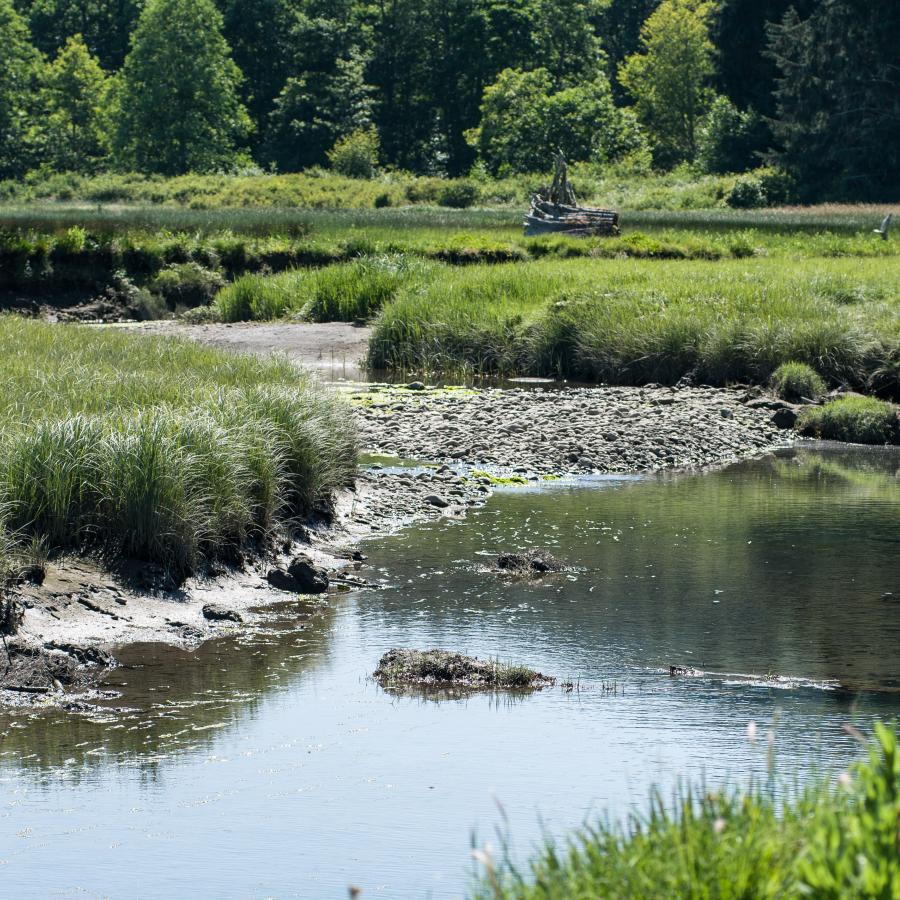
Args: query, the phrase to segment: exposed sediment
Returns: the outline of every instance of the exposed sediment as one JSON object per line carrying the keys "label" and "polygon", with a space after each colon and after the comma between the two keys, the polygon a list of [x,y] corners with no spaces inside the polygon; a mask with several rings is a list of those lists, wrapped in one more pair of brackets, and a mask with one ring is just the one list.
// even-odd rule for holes
{"label": "exposed sediment", "polygon": [[710,388],[618,387],[406,391],[386,386],[357,394],[362,445],[369,449],[418,459],[457,462],[543,474],[581,474],[649,471],[670,468],[701,468],[738,460],[790,442],[792,435],[776,425],[773,410],[746,405],[755,396],[746,391]]}

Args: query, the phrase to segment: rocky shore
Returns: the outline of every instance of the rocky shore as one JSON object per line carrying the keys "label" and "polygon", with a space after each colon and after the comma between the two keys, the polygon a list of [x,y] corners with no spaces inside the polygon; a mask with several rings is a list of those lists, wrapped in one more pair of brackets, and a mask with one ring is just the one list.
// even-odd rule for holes
{"label": "rocky shore", "polygon": [[521,473],[550,475],[656,471],[661,469],[701,468],[735,461],[791,442],[793,433],[784,431],[786,404],[760,399],[756,391],[709,388],[626,387],[474,389],[429,390],[414,382],[413,387],[376,386],[352,395],[358,405],[362,446],[371,450],[415,459],[460,463]]}

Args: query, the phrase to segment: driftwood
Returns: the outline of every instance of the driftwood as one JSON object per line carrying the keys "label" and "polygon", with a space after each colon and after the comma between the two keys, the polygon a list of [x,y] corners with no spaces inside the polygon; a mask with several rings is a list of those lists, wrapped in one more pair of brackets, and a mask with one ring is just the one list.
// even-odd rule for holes
{"label": "driftwood", "polygon": [[532,195],[530,212],[524,216],[525,236],[533,236],[549,233],[560,233],[577,236],[618,235],[618,213],[610,210],[579,206],[574,190],[567,177],[567,164],[561,154],[557,154],[554,177],[551,186],[542,188],[537,194]]}

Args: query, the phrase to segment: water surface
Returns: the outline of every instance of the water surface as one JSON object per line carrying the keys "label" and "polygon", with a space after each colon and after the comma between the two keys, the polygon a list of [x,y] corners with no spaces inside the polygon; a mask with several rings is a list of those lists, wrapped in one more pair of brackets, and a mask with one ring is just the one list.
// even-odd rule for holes
{"label": "water surface", "polygon": [[[746,723],[774,724],[777,767],[786,774],[844,766],[857,752],[841,725],[900,714],[900,453],[819,448],[791,452],[708,474],[555,483],[503,491],[463,522],[436,522],[369,544],[366,575],[381,588],[336,598],[315,627],[300,631],[285,609],[255,633],[226,638],[191,653],[153,646],[129,649],[109,680],[131,712],[79,718],[51,712],[0,715],[0,874],[4,895],[19,897],[176,897],[188,890],[215,897],[344,897],[350,884],[364,888],[363,897],[458,897],[471,877],[469,849],[503,829],[521,856],[546,834],[557,835],[604,812],[619,818],[643,807],[651,784],[669,792],[685,777],[735,783],[766,776],[766,750],[746,740]],[[441,647],[528,664],[581,685],[570,693],[557,687],[530,695],[473,695],[446,700],[388,694],[368,678],[382,652],[393,646]],[[576,571],[535,582],[499,579],[482,568],[499,550],[547,546]],[[669,664],[694,667],[703,675],[669,677]]]}

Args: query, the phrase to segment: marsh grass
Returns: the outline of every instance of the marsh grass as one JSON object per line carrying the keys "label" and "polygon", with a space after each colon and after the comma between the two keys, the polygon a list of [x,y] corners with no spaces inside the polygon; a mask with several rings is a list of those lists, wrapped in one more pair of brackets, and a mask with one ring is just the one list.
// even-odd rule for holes
{"label": "marsh grass", "polygon": [[353,427],[341,403],[287,363],[232,356],[173,340],[140,338],[123,333],[72,327],[64,329],[7,316],[0,318],[0,350],[6,359],[0,402],[0,505],[3,512],[5,541],[38,538],[51,550],[95,551],[112,558],[124,556],[162,564],[180,578],[211,558],[232,558],[248,544],[265,538],[277,524],[307,515],[351,479],[356,465]]}
{"label": "marsh grass", "polygon": [[746,791],[708,791],[702,786],[684,789],[672,804],[665,804],[658,794],[652,796],[647,813],[632,815],[623,828],[607,821],[582,828],[562,846],[548,841],[523,872],[507,858],[495,860],[485,849],[473,852],[483,869],[471,895],[482,900],[555,900],[602,897],[656,898],[661,897],[714,898],[893,898],[900,883],[900,759],[894,728],[876,722],[875,737],[865,759],[840,776],[837,789],[823,779],[805,790],[789,789],[785,801],[774,800],[774,784],[754,785]]}
{"label": "marsh grass", "polygon": [[216,317],[225,322],[268,320],[289,317],[318,322],[367,320],[381,309],[403,285],[414,281],[419,285],[434,276],[437,267],[422,260],[395,254],[373,257],[364,256],[347,263],[310,271],[294,270],[273,275],[245,275],[223,289],[215,298]]}
{"label": "marsh grass", "polygon": [[869,444],[900,444],[900,406],[868,397],[846,396],[817,407],[808,407],[803,410],[798,421],[798,429],[804,434],[823,439]]}
{"label": "marsh grass", "polygon": [[[478,266],[449,271],[428,285],[402,289],[377,320],[368,361],[373,368],[436,373],[447,371],[497,375],[532,375],[621,384],[675,383],[685,375],[704,383],[763,382],[784,362],[802,362],[815,368],[826,380],[896,394],[899,390],[897,359],[900,336],[900,272],[868,262],[823,261],[785,266],[776,261],[692,263],[577,260],[533,263],[501,268]],[[882,298],[852,305],[825,298],[812,282],[814,274],[853,279],[864,295]]]}
{"label": "marsh grass", "polygon": [[774,393],[779,397],[787,401],[796,402],[803,400],[816,400],[823,396],[827,390],[825,383],[819,374],[810,366],[803,363],[789,362],[780,365],[773,373],[770,379],[770,385]]}

